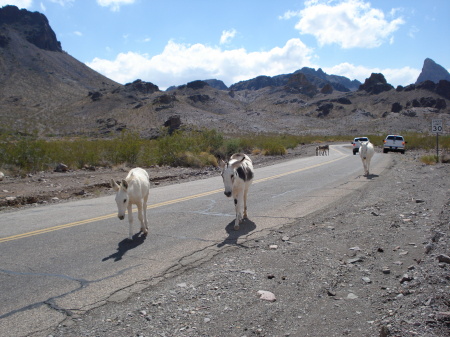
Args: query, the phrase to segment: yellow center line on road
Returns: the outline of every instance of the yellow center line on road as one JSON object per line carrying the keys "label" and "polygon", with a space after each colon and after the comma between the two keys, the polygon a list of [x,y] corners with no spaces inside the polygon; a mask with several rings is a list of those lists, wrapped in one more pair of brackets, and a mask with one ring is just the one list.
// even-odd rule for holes
{"label": "yellow center line on road", "polygon": [[[42,229],[25,233],[2,238],[0,238],[0,243],[16,240],[29,237],[47,233],[59,230],[78,226],[99,221],[110,219],[116,217],[117,213],[106,215],[74,222]],[[222,192],[223,188],[214,190],[189,196],[157,203],[147,206],[147,209],[153,209],[186,201],[211,195],[217,193]],[[253,182],[254,184],[264,182],[311,169],[335,162],[346,157],[346,156],[302,168],[256,180]],[[133,212],[138,211],[135,208]]]}

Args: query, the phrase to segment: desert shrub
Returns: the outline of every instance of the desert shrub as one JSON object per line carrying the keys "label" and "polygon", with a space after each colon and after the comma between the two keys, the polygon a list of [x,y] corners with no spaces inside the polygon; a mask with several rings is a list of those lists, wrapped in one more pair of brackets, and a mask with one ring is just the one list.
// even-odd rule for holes
{"label": "desert shrub", "polygon": [[[240,152],[269,155],[286,155],[287,149],[294,148],[300,144],[343,142],[349,142],[353,137],[346,135],[332,136],[261,134],[227,137],[215,130],[198,129],[200,130],[178,130],[171,135],[163,130],[163,136],[155,140],[142,140],[138,134],[128,131],[123,132],[115,138],[109,139],[87,139],[83,138],[69,139],[64,138],[47,140],[39,139],[34,135],[18,137],[8,134],[0,135],[0,167],[21,173],[35,172],[42,170],[53,169],[57,163],[63,163],[72,168],[81,168],[86,164],[98,166],[113,165],[122,165],[147,167],[153,165],[164,165],[201,167],[210,165],[217,166],[217,157],[227,158],[234,153]],[[420,149],[433,150],[436,145],[436,136],[416,133],[401,133],[407,142],[407,149]],[[439,147],[447,152],[450,148],[450,135],[439,135]],[[375,145],[382,146],[385,135],[369,135],[368,136]],[[436,162],[431,156],[423,160],[430,162]]]}
{"label": "desert shrub", "polygon": [[[156,160],[159,165],[167,165],[180,166],[186,161],[194,166],[198,166],[191,161],[189,153],[196,156],[202,153],[208,153],[213,154],[220,153],[220,149],[224,146],[224,137],[215,130],[206,130],[184,131],[180,130],[175,132],[171,135],[167,134],[157,140],[155,155],[156,155]],[[200,162],[204,162],[203,158]]]}
{"label": "desert shrub", "polygon": [[280,141],[283,146],[288,149],[292,149],[298,146],[301,142],[299,137],[297,137],[290,135],[282,135]]}
{"label": "desert shrub", "polygon": [[43,170],[47,168],[49,160],[48,156],[48,152],[45,145],[45,142],[41,140],[33,141],[23,138],[18,141],[6,143],[3,147],[2,160],[4,162],[15,166],[26,172],[30,172],[34,171]]}
{"label": "desert shrub", "polygon": [[[402,134],[406,142],[407,142],[406,147],[408,149],[420,149],[431,150],[436,148],[436,135],[431,135],[420,133],[406,132]],[[439,135],[439,147],[442,149],[450,149],[450,135]]]}
{"label": "desert shrub", "polygon": [[172,135],[167,134],[160,138],[157,143],[156,158],[159,165],[167,165],[176,166],[177,161],[179,154],[186,152],[190,146],[190,140],[186,136],[184,140],[183,133],[179,131],[175,131]]}
{"label": "desert shrub", "polygon": [[258,148],[254,148],[252,151],[252,155],[258,155],[262,153],[262,150]]}
{"label": "desert shrub", "polygon": [[438,161],[438,157],[435,155],[425,155],[427,156],[422,156],[420,159],[421,162],[428,165],[433,165],[437,163]]}
{"label": "desert shrub", "polygon": [[206,151],[214,153],[215,151],[221,147],[224,143],[224,136],[217,131],[215,130],[207,130],[205,129],[200,132],[201,151]]}
{"label": "desert shrub", "polygon": [[176,166],[193,167],[199,168],[211,165],[217,167],[218,165],[217,160],[214,155],[206,152],[202,152],[198,154],[195,154],[191,152],[185,152],[178,155],[176,162]]}
{"label": "desert shrub", "polygon": [[207,152],[201,152],[199,155],[200,159],[201,157],[202,166],[212,166],[216,167],[218,166],[218,162],[216,157],[212,154]]}
{"label": "desert shrub", "polygon": [[233,138],[225,140],[223,145],[222,146],[218,151],[219,156],[222,157],[229,157],[233,154],[235,153],[239,153],[243,151],[243,147],[241,143],[241,139],[239,138],[234,138],[233,136]]}
{"label": "desert shrub", "polygon": [[49,159],[51,163],[52,167],[59,163],[63,163],[72,168],[81,168],[85,165],[98,165],[101,161],[103,157],[101,143],[105,141],[82,139],[75,140],[47,141],[46,146],[50,154]]}
{"label": "desert shrub", "polygon": [[265,155],[285,155],[287,152],[286,148],[282,145],[281,144],[273,143],[274,144],[270,144],[265,147],[262,153]]}
{"label": "desert shrub", "polygon": [[157,141],[155,140],[149,140],[143,142],[139,152],[137,162],[137,166],[146,167],[147,167],[158,164],[158,148]]}
{"label": "desert shrub", "polygon": [[138,134],[133,132],[127,131],[123,131],[118,138],[114,139],[111,143],[109,148],[108,155],[113,164],[126,163],[130,166],[134,166],[136,164],[142,144],[143,142]]}

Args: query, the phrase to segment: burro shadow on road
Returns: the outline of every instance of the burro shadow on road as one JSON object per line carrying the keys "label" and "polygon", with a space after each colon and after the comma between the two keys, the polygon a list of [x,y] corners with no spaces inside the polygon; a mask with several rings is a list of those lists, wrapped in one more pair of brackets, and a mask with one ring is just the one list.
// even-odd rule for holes
{"label": "burro shadow on road", "polygon": [[120,261],[125,254],[130,250],[135,248],[142,244],[145,240],[147,236],[140,232],[133,235],[133,240],[130,240],[127,238],[123,240],[118,243],[117,251],[109,256],[106,257],[102,259],[102,261],[106,261],[110,259],[114,259],[114,262]]}
{"label": "burro shadow on road", "polygon": [[237,241],[239,237],[244,236],[256,229],[256,224],[252,221],[248,219],[243,219],[243,220],[240,224],[240,229],[236,231],[234,228],[235,220],[233,219],[226,227],[226,232],[228,233],[228,237],[222,242],[216,246],[220,248],[228,244],[229,245],[237,245]]}
{"label": "burro shadow on road", "polygon": [[360,175],[359,177],[364,178],[368,180],[373,180],[371,179],[377,178],[380,176],[376,174],[373,174],[369,173],[369,175],[365,176],[364,175]]}

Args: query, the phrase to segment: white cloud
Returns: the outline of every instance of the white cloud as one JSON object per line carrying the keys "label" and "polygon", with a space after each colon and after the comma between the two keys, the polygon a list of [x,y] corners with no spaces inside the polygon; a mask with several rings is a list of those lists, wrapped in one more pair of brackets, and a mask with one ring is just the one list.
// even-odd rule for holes
{"label": "white cloud", "polygon": [[[7,5],[14,5],[20,8],[25,8],[27,9],[31,7],[33,3],[33,0],[0,0],[0,7]],[[58,4],[62,6],[70,5],[76,0],[50,0],[50,2]],[[40,2],[39,6],[42,11],[44,12],[46,11],[46,7],[44,3]]]}
{"label": "white cloud", "polygon": [[295,11],[288,11],[283,14],[284,15],[277,17],[280,19],[284,20],[288,20],[294,17],[300,16],[300,13]]}
{"label": "white cloud", "polygon": [[83,36],[82,32],[78,31],[74,31],[73,34],[77,36]]}
{"label": "white cloud", "polygon": [[92,62],[88,62],[87,65],[106,76],[122,84],[140,79],[154,83],[163,89],[173,85],[180,85],[194,80],[214,78],[222,80],[228,85],[262,75],[272,76],[292,72],[304,66],[312,67],[313,50],[309,48],[299,39],[291,39],[282,47],[277,47],[268,51],[256,52],[248,52],[244,49],[222,50],[217,47],[212,47],[199,44],[188,45],[169,41],[161,54],[151,57],[149,55],[132,52],[118,54],[114,60],[95,58]]}
{"label": "white cloud", "polygon": [[124,5],[134,4],[135,0],[97,0],[98,5],[102,6],[103,7],[110,7],[112,11],[119,11],[121,6]]}
{"label": "white cloud", "polygon": [[50,2],[58,4],[62,6],[71,5],[72,5],[75,0],[50,0]]}
{"label": "white cloud", "polygon": [[412,25],[410,28],[409,33],[408,31],[408,36],[413,39],[415,39],[417,33],[420,31],[417,27],[418,26]]}
{"label": "white cloud", "polygon": [[222,33],[220,40],[220,44],[226,44],[230,42],[235,36],[237,32],[235,29],[233,29],[226,31],[224,30]]}
{"label": "white cloud", "polygon": [[[305,3],[306,8],[298,12],[300,19],[295,27],[302,34],[310,34],[316,37],[320,46],[336,43],[345,49],[358,47],[361,48],[371,48],[378,47],[387,41],[389,42],[392,35],[400,26],[405,23],[401,16],[390,21],[385,18],[385,14],[379,9],[372,8],[370,3],[359,0],[346,0],[340,2],[333,6],[326,3],[322,3],[318,1],[311,1]],[[284,17],[292,17],[295,13],[287,12]],[[394,15],[396,11],[391,11],[389,15]]]}
{"label": "white cloud", "polygon": [[323,68],[323,69],[327,74],[331,74],[344,76],[350,79],[356,79],[363,83],[364,83],[365,79],[369,78],[372,73],[382,73],[384,76],[387,82],[395,87],[399,85],[405,86],[416,82],[421,70],[408,67],[404,67],[399,69],[385,68],[384,69],[378,68],[370,68],[362,66],[356,66],[352,64],[348,63],[342,63],[333,67]]}
{"label": "white cloud", "polygon": [[27,8],[31,7],[33,0],[0,0],[0,6],[2,7],[8,5],[13,5],[18,7],[19,8]]}

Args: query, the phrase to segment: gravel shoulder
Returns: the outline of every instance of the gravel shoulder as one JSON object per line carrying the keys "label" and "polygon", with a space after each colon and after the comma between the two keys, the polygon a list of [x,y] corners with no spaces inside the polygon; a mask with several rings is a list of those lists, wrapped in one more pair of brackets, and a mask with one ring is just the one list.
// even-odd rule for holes
{"label": "gravel shoulder", "polygon": [[[351,197],[338,202],[326,209],[296,220],[292,224],[269,232],[262,239],[246,241],[242,244],[225,246],[217,255],[189,266],[158,280],[149,280],[150,286],[125,298],[116,299],[85,314],[69,317],[53,330],[40,332],[39,336],[378,336],[447,336],[450,331],[450,296],[449,225],[450,217],[449,186],[450,166],[445,164],[424,165],[419,162],[417,153],[410,152],[405,155],[393,154],[393,166],[374,179],[364,187],[354,192]],[[262,300],[258,291],[267,291],[275,295],[275,300]]]}

